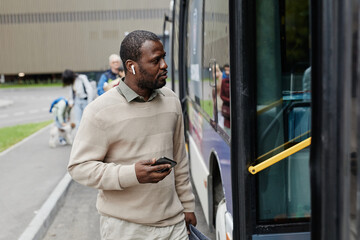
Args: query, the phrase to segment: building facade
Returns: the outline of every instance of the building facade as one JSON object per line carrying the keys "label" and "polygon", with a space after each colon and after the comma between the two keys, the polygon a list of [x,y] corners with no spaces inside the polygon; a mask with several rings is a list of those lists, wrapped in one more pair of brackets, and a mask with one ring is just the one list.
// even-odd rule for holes
{"label": "building facade", "polygon": [[163,35],[164,14],[169,15],[170,0],[158,0],[154,1],[144,0],[128,0],[124,1],[112,0],[101,1],[95,0],[66,0],[62,1],[50,0],[40,0],[24,1],[14,0],[12,1],[2,1],[0,8],[0,75],[16,75],[20,73],[31,74],[57,74],[62,72],[66,69],[71,69],[77,72],[90,72],[103,71],[108,68],[108,57],[113,53],[119,53],[120,44],[127,33],[137,29],[142,29],[154,32],[159,36]]}

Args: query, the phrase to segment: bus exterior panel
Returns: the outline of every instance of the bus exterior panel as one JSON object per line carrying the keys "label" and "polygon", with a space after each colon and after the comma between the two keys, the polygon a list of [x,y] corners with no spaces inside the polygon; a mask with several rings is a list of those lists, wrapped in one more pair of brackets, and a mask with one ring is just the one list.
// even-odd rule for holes
{"label": "bus exterior panel", "polygon": [[188,103],[189,123],[188,135],[190,147],[189,145],[190,164],[192,177],[202,205],[206,219],[209,225],[213,224],[212,219],[208,218],[215,215],[214,210],[209,204],[209,199],[213,198],[215,193],[213,189],[214,185],[213,180],[215,172],[213,171],[219,170],[220,178],[215,180],[221,181],[221,191],[225,194],[225,198],[230,200],[226,202],[227,211],[232,212],[231,189],[231,177],[229,173],[230,171],[230,147],[214,130],[212,126],[203,116],[199,111],[194,108],[193,104],[190,100]]}

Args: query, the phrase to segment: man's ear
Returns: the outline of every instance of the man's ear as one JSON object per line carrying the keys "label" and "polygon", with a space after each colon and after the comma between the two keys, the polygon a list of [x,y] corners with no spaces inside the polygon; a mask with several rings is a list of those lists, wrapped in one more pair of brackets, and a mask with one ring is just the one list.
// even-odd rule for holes
{"label": "man's ear", "polygon": [[[128,72],[132,74],[134,74],[133,68],[136,68],[137,65],[135,61],[131,60],[127,60],[125,63],[125,68],[126,66],[127,72]],[[132,67],[133,66],[135,67]]]}

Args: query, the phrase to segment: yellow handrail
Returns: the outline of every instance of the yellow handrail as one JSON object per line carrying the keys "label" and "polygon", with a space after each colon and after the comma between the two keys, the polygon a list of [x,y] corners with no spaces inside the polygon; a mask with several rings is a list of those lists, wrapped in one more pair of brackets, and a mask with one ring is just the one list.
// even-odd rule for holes
{"label": "yellow handrail", "polygon": [[261,109],[257,110],[257,115],[259,115],[275,107],[283,102],[283,99],[278,99],[280,100],[275,101]]}
{"label": "yellow handrail", "polygon": [[296,137],[281,145],[260,156],[256,159],[256,161],[260,161],[263,158],[265,158],[272,153],[282,148],[287,148],[287,146],[291,144],[300,138],[301,138],[310,133],[311,131],[312,130],[308,130],[308,131]]}
{"label": "yellow handrail", "polygon": [[310,137],[305,140],[289,148],[270,158],[254,166],[250,166],[248,169],[248,170],[251,174],[255,174],[272,165],[289,156],[307,147],[311,144],[311,137]]}

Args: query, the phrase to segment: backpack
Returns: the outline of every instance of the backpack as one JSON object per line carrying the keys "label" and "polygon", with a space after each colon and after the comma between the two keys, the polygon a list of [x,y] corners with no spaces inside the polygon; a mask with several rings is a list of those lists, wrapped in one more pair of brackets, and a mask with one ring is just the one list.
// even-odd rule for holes
{"label": "backpack", "polygon": [[51,103],[51,104],[49,112],[52,113],[52,110],[55,104],[57,104],[59,101],[64,100],[66,102],[66,106],[68,106],[68,102],[64,97],[60,97],[56,99]]}

